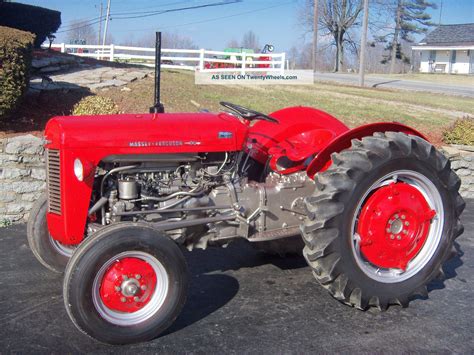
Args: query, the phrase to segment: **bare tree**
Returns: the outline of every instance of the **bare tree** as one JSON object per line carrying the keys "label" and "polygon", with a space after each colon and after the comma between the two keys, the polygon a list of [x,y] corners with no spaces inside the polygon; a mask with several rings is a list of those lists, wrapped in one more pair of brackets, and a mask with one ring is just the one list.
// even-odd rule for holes
{"label": "bare tree", "polygon": [[236,48],[240,47],[239,43],[236,39],[232,39],[227,43],[226,47],[229,48]]}
{"label": "bare tree", "polygon": [[194,42],[192,38],[176,33],[164,33],[162,39],[162,44],[163,48],[178,49],[198,49],[198,47]]}
{"label": "bare tree", "polygon": [[[301,46],[294,46],[289,50],[288,55],[288,59],[290,63],[290,69],[312,69],[312,43],[307,43]],[[317,55],[317,70],[327,71],[331,70],[334,62],[334,50],[332,50],[331,45],[326,43],[322,43],[318,46]]]}
{"label": "bare tree", "polygon": [[[334,66],[334,71],[337,72],[341,70],[344,63],[344,50],[346,45],[352,50],[356,49],[356,42],[350,35],[349,30],[354,26],[358,24],[357,21],[362,10],[363,6],[362,0],[320,0],[318,13],[319,21],[319,28],[324,31],[323,36],[330,35],[333,39],[333,43],[336,48],[336,56]],[[300,24],[305,28],[307,32],[313,31],[313,16],[308,15],[314,13],[314,0],[306,0],[299,12],[299,16]]]}
{"label": "bare tree", "polygon": [[70,30],[67,34],[67,41],[70,43],[74,43],[95,44],[97,41],[97,34],[95,30],[92,25],[87,24],[84,20],[72,20],[70,26]]}
{"label": "bare tree", "polygon": [[[166,32],[162,34],[162,48],[171,49],[197,49],[199,48],[195,43],[192,38],[182,35],[178,33],[170,33]],[[122,43],[131,46],[150,47],[155,47],[155,33],[148,33],[147,35],[143,36],[136,40],[131,37],[127,40]]]}
{"label": "bare tree", "polygon": [[296,46],[292,46],[289,51],[288,53],[288,57],[287,58],[289,62],[290,69],[293,70],[297,68],[299,64],[299,61],[300,53],[297,47]]}
{"label": "bare tree", "polygon": [[260,48],[258,38],[254,32],[250,30],[249,31],[245,33],[241,42],[241,47],[251,49],[258,51]]}
{"label": "bare tree", "polygon": [[344,62],[344,47],[345,43],[351,44],[352,41],[348,35],[348,30],[355,25],[364,5],[361,0],[326,0],[321,2],[322,5],[321,10],[320,21],[325,29],[333,36],[336,48],[336,55],[334,71],[337,72],[341,70]]}

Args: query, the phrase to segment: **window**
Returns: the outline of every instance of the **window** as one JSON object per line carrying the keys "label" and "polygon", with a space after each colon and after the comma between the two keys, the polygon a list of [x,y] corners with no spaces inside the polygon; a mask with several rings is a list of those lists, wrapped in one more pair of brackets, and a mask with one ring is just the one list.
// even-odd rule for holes
{"label": "window", "polygon": [[451,52],[451,62],[452,64],[456,63],[456,51],[454,50],[452,51]]}
{"label": "window", "polygon": [[431,50],[429,54],[429,61],[431,62],[435,62],[436,60],[436,50]]}

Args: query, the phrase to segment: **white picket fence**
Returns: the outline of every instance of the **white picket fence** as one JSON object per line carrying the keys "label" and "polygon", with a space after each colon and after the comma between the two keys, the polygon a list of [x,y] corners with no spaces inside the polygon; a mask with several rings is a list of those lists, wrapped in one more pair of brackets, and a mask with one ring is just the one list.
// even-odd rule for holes
{"label": "white picket fence", "polygon": [[[284,73],[286,61],[285,58],[285,53],[234,53],[201,49],[162,49],[162,68],[171,68],[189,70],[198,70],[202,72],[234,72],[238,71],[244,74],[247,72],[275,72],[280,74]],[[59,50],[63,53],[68,53],[79,56],[114,61],[122,61],[131,64],[154,66],[155,54],[155,48],[122,46],[112,44],[104,46],[98,45],[79,45],[60,43],[62,44],[51,44],[53,49]],[[221,64],[227,66],[218,68],[214,66]],[[263,57],[267,57],[271,60],[259,60]],[[265,67],[259,67],[259,65],[265,65]]]}

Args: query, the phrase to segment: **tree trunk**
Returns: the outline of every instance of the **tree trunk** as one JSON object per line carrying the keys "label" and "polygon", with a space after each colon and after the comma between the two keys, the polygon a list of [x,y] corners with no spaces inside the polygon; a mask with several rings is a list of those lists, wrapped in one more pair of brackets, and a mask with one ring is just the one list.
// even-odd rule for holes
{"label": "tree trunk", "polygon": [[339,65],[340,47],[340,43],[338,39],[339,37],[339,33],[336,33],[335,37],[334,35],[336,46],[335,60],[334,67],[334,72],[338,72],[339,70]]}
{"label": "tree trunk", "polygon": [[344,48],[343,43],[344,35],[344,31],[340,31],[335,34],[336,49],[336,54],[334,72],[338,72],[342,70],[344,58]]}
{"label": "tree trunk", "polygon": [[339,71],[341,71],[343,70],[344,54],[344,33],[346,32],[342,31],[340,32],[339,43],[339,53],[338,57],[339,59],[339,63],[338,68],[339,66]]}
{"label": "tree trunk", "polygon": [[313,15],[313,31],[312,52],[312,68],[313,72],[316,72],[316,64],[317,48],[318,28],[318,0],[314,0],[313,4],[314,8]]}
{"label": "tree trunk", "polygon": [[401,26],[401,15],[403,3],[403,0],[398,0],[397,8],[396,13],[396,20],[395,18],[396,23],[395,30],[391,46],[391,51],[390,70],[389,74],[393,74],[395,70],[396,59],[396,55],[397,51],[399,35]]}

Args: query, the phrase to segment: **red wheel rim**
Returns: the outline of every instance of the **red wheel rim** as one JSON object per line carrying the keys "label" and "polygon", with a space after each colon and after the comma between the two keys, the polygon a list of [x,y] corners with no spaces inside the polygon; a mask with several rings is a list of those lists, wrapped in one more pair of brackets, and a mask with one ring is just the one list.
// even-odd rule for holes
{"label": "red wheel rim", "polygon": [[436,213],[430,206],[421,192],[415,186],[402,182],[393,182],[385,186],[379,188],[372,193],[362,206],[358,221],[357,232],[360,238],[359,244],[361,253],[367,261],[380,268],[393,268],[405,271],[409,262],[415,258],[426,242],[430,228],[430,223]]}
{"label": "red wheel rim", "polygon": [[105,306],[114,311],[130,313],[138,311],[145,307],[149,302],[157,286],[157,276],[152,266],[145,261],[135,257],[127,257],[117,260],[107,268],[102,278],[99,291],[101,300]]}

